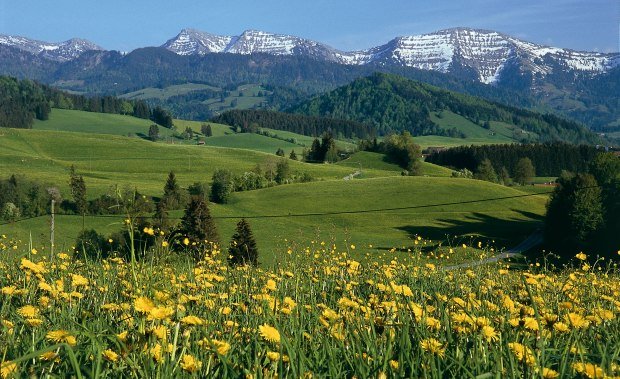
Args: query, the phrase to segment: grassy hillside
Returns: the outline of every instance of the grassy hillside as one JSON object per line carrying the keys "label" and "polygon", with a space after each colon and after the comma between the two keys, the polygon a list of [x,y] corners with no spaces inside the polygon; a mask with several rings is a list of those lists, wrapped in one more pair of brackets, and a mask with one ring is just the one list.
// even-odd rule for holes
{"label": "grassy hillside", "polygon": [[[275,155],[244,149],[156,143],[144,140],[108,135],[32,130],[0,129],[0,173],[19,173],[67,188],[67,170],[73,164],[79,172],[83,174],[91,196],[104,193],[112,186],[118,183],[137,187],[141,192],[156,195],[162,191],[164,181],[169,171],[174,170],[182,186],[187,186],[197,181],[209,181],[216,168],[227,168],[237,173],[241,173],[268,159],[275,159]],[[291,171],[306,171],[318,180],[339,179],[351,173],[351,169],[335,165],[317,165],[291,161]],[[383,175],[382,171],[374,175]]]}
{"label": "grassy hillside", "polygon": [[[362,171],[362,177],[365,177],[364,171],[368,170],[381,170],[387,173],[392,173],[397,175],[401,173],[403,169],[397,165],[384,160],[384,154],[365,151],[359,151],[350,156],[349,158],[339,162],[335,165],[350,167],[353,169]],[[425,162],[421,162],[423,175],[442,177],[450,177],[452,173],[452,170],[441,166]]]}
{"label": "grassy hillside", "polygon": [[[68,170],[72,164],[85,179],[88,198],[94,198],[110,191],[116,186],[135,188],[147,195],[160,196],[168,173],[174,170],[181,188],[196,182],[209,182],[214,171],[219,168],[227,168],[238,174],[251,169],[257,164],[276,159],[273,153],[277,147],[288,143],[286,152],[297,146],[281,140],[254,134],[226,134],[224,126],[215,126],[213,132],[221,135],[206,139],[218,145],[228,144],[239,148],[159,143],[117,135],[46,130],[0,129],[0,172],[22,174],[28,178],[59,187],[64,196],[68,197]],[[217,221],[224,241],[229,239],[240,216],[281,215],[408,207],[523,194],[517,190],[484,182],[449,178],[450,170],[423,162],[423,174],[438,177],[400,177],[400,168],[384,161],[381,153],[359,152],[337,164],[310,164],[290,160],[291,172],[306,172],[315,178],[315,182],[282,186],[234,194],[229,205],[212,205],[213,214],[220,217]],[[537,223],[544,212],[544,196],[496,202],[445,206],[373,213],[296,217],[250,219],[262,250],[270,257],[286,245],[283,239],[305,243],[315,238],[347,240],[360,244],[373,244],[382,248],[406,247],[415,233],[441,240],[448,234],[478,233],[497,240],[508,245],[527,234]],[[44,243],[48,238],[48,218],[43,217],[2,226],[2,230],[25,240],[31,237]],[[56,233],[59,246],[70,247],[82,226],[81,216],[58,216]],[[85,226],[107,234],[119,228],[119,218],[86,217]],[[358,170],[361,163],[363,174],[355,180],[345,181],[344,177]],[[180,217],[182,213],[176,212],[172,217]]]}
{"label": "grassy hillside", "polygon": [[[222,238],[227,241],[233,233],[236,222],[243,216],[248,218],[258,242],[264,263],[272,263],[291,243],[302,249],[313,240],[336,241],[340,244],[345,240],[364,248],[372,243],[373,249],[408,248],[417,234],[436,240],[445,240],[448,234],[454,247],[469,239],[457,239],[453,235],[470,234],[495,240],[498,246],[508,246],[517,242],[537,227],[544,212],[545,197],[540,196],[465,204],[447,204],[474,200],[521,195],[518,190],[485,182],[462,179],[414,177],[391,177],[348,181],[327,181],[288,185],[234,194],[229,205],[211,205]],[[26,240],[31,232],[34,239],[43,243],[49,239],[48,219],[44,217],[2,226],[2,231]],[[58,216],[56,230],[58,245],[69,249],[81,227],[81,216]],[[119,230],[121,218],[104,218],[86,217],[86,228],[94,228],[103,233]],[[413,207],[412,209],[349,214],[316,215],[303,217],[287,216],[308,213],[327,213],[394,208]],[[252,218],[266,215],[286,217],[268,218]],[[181,212],[175,212],[172,216],[181,217]],[[433,207],[426,207],[434,204],[446,204]]]}
{"label": "grassy hillside", "polygon": [[[64,131],[90,133],[121,135],[127,136],[134,135],[145,138],[148,138],[148,128],[154,123],[149,120],[128,116],[113,114],[89,112],[53,108],[48,120],[44,121],[36,120],[34,124],[33,128],[37,130]],[[172,131],[166,128],[160,126],[159,131],[161,136],[166,137],[172,136]]]}
{"label": "grassy hillside", "polygon": [[150,99],[154,99],[165,100],[174,96],[184,95],[192,92],[204,90],[219,91],[219,88],[203,84],[187,83],[186,84],[174,85],[163,88],[158,88],[150,87],[121,95],[120,98],[145,100]]}

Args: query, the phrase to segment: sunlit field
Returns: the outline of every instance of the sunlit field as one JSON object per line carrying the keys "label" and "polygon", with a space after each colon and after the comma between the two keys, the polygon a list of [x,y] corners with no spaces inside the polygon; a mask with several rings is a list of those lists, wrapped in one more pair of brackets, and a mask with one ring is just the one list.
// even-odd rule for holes
{"label": "sunlit field", "polygon": [[[500,263],[452,270],[431,264],[420,248],[426,242],[421,237],[407,255],[382,251],[382,260],[352,259],[353,253],[364,256],[375,253],[370,246],[338,245],[317,241],[307,246],[293,246],[281,252],[280,260],[267,267],[229,267],[226,246],[196,263],[188,258],[189,240],[172,250],[165,236],[159,237],[157,247],[135,262],[117,257],[99,261],[64,252],[39,251],[2,236],[1,253],[0,357],[2,378],[19,377],[213,377],[369,378],[414,377],[503,378],[620,377],[620,278],[615,264],[606,261],[588,262],[585,254],[577,255],[570,266],[560,269],[547,267],[545,261],[517,270]],[[460,252],[447,247],[440,251],[447,258]],[[480,246],[483,254],[492,255],[491,247]]]}

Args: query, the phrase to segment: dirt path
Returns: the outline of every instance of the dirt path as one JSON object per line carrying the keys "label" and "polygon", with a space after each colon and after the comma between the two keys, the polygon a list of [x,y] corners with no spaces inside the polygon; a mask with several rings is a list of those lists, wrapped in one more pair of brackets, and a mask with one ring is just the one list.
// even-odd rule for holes
{"label": "dirt path", "polygon": [[478,261],[468,262],[456,265],[441,267],[445,270],[452,270],[462,268],[468,268],[497,262],[501,260],[511,258],[519,255],[542,243],[543,241],[543,234],[542,230],[539,230],[520,243],[520,244],[497,255]]}

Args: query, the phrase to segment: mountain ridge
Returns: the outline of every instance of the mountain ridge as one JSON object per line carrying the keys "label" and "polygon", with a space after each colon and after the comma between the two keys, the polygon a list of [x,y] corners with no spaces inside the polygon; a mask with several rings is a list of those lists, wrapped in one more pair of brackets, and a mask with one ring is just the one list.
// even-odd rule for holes
{"label": "mountain ridge", "polygon": [[522,70],[544,77],[559,66],[573,71],[590,73],[594,75],[606,72],[620,65],[620,54],[612,53],[585,52],[562,48],[540,45],[491,30],[457,27],[419,35],[399,36],[382,45],[358,51],[342,51],[322,43],[290,35],[270,33],[254,30],[247,30],[238,36],[220,36],[191,29],[184,29],[176,36],[161,46],[180,55],[204,55],[212,53],[230,53],[246,55],[256,53],[267,53],[277,55],[299,55],[303,54],[341,64],[362,65],[373,63],[410,67],[444,72],[449,72],[454,65],[459,63],[476,71],[479,81],[486,84],[494,83],[500,80],[503,68],[511,60],[518,60]]}

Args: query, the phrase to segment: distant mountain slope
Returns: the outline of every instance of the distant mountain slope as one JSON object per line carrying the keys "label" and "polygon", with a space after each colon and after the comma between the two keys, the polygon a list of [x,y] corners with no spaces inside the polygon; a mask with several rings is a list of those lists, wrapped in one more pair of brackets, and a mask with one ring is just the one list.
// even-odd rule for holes
{"label": "distant mountain slope", "polygon": [[515,131],[521,130],[524,140],[546,141],[559,140],[574,142],[595,143],[599,140],[597,136],[580,125],[551,115],[545,115],[517,108],[489,102],[482,99],[444,90],[425,84],[386,74],[375,74],[369,77],[356,80],[350,84],[319,96],[291,109],[292,112],[316,116],[325,116],[358,121],[375,126],[381,134],[397,131],[406,130],[415,135],[431,135],[468,136],[457,128],[449,129],[442,128],[439,120],[443,111],[453,112],[493,134],[491,121],[512,125]]}
{"label": "distant mountain slope", "polygon": [[277,55],[301,55],[342,64],[361,65],[376,63],[384,65],[410,67],[443,72],[460,72],[464,67],[474,75],[475,79],[483,83],[495,83],[502,80],[504,67],[517,65],[522,73],[541,78],[558,70],[598,75],[620,65],[620,58],[618,54],[608,54],[593,52],[581,52],[560,48],[544,46],[525,41],[493,31],[464,28],[453,28],[427,34],[397,37],[383,45],[359,51],[350,52],[340,51],[321,43],[289,35],[276,34],[253,30],[244,31],[240,36],[219,36],[190,29],[185,29],[161,46],[180,55],[205,55],[211,53],[225,53],[242,54],[267,53]]}
{"label": "distant mountain slope", "polygon": [[[88,41],[76,40],[55,44],[11,36],[0,36],[0,74],[33,79],[64,89],[89,94],[106,94],[119,95],[149,87],[163,88],[170,85],[192,83],[207,84],[222,88],[251,83],[293,89],[299,98],[285,100],[287,106],[310,95],[333,89],[374,72],[392,73],[449,89],[512,105],[558,112],[584,123],[593,130],[609,133],[620,130],[620,110],[618,93],[620,53],[606,54],[542,46],[496,32],[466,28],[455,28],[422,35],[398,37],[380,46],[353,52],[343,52],[321,43],[294,36],[249,30],[238,36],[219,36],[187,28],[158,48],[141,48],[126,54],[113,51],[105,51]],[[189,109],[182,113],[205,115],[209,111]],[[277,100],[270,103],[276,110],[284,102]]]}
{"label": "distant mountain slope", "polygon": [[0,45],[2,45],[16,48],[50,60],[62,62],[68,61],[76,58],[86,51],[97,50],[102,50],[104,49],[91,42],[83,39],[76,38],[58,43],[52,43],[35,40],[20,36],[0,35]]}

